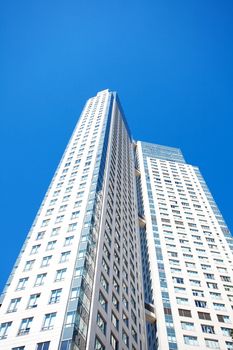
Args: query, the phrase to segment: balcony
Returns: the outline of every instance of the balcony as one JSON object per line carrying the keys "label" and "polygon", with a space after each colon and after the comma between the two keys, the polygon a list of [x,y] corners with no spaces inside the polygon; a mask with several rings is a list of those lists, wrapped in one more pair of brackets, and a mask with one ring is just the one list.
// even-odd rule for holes
{"label": "balcony", "polygon": [[138,214],[139,224],[140,228],[144,228],[146,226],[146,222],[145,217],[140,214]]}
{"label": "balcony", "polygon": [[152,324],[156,322],[155,308],[154,305],[150,304],[145,302],[145,310],[146,322],[150,323]]}

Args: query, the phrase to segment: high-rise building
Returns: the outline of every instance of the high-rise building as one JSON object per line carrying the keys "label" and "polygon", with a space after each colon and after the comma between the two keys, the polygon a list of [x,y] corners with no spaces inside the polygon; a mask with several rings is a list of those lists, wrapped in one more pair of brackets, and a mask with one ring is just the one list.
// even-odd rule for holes
{"label": "high-rise building", "polygon": [[133,143],[116,93],[105,90],[88,100],[47,192],[42,204],[14,267],[2,296],[0,335],[0,350],[19,349],[29,350],[110,349],[142,349],[146,347],[144,312],[140,251],[136,198],[136,186],[134,174]]}
{"label": "high-rise building", "polygon": [[1,297],[2,305],[0,309],[0,350],[7,350],[153,350],[183,350],[195,348],[233,350],[233,283],[232,279],[233,259],[233,239],[197,167],[187,164],[179,149],[134,141],[127,125],[117,94],[107,89],[88,100],[86,104],[18,258]]}
{"label": "high-rise building", "polygon": [[233,344],[233,240],[227,227],[197,167],[186,163],[179,149],[142,142],[138,142],[136,150],[136,167],[138,171],[137,181],[141,244],[145,301],[154,307],[156,318],[156,329],[151,325],[147,325],[148,349],[177,350],[198,349],[210,349],[233,350]]}

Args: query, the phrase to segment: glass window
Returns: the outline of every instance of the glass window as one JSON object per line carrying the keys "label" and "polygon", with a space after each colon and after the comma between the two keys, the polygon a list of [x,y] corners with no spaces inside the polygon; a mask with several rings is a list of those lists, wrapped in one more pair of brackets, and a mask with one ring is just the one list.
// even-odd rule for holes
{"label": "glass window", "polygon": [[28,277],[24,278],[19,279],[18,286],[17,284],[17,289],[15,290],[21,290],[25,289],[26,284],[28,280]]}
{"label": "glass window", "polygon": [[99,292],[99,302],[100,304],[107,313],[107,308],[108,304],[107,301],[102,293],[103,292]]}
{"label": "glass window", "polygon": [[67,313],[66,321],[65,326],[67,327],[71,327],[75,322],[76,313],[75,311],[71,311]]}
{"label": "glass window", "polygon": [[95,345],[94,350],[105,350],[105,347],[97,336],[96,335],[95,341]]}
{"label": "glass window", "polygon": [[40,296],[40,294],[38,293],[36,294],[30,295],[28,304],[28,308],[33,308],[37,307],[38,300]]}
{"label": "glass window", "polygon": [[184,343],[188,345],[198,346],[199,344],[197,339],[198,338],[194,336],[184,335]]}
{"label": "glass window", "polygon": [[35,286],[39,286],[44,284],[45,278],[47,274],[45,273],[41,274],[38,274],[36,278],[35,285]]}
{"label": "glass window", "polygon": [[104,334],[106,334],[106,322],[100,313],[98,311],[97,316],[97,325],[103,333]]}
{"label": "glass window", "polygon": [[205,339],[205,343],[207,348],[216,349],[220,349],[218,341],[213,339]]}
{"label": "glass window", "polygon": [[4,322],[6,323],[1,323],[0,328],[0,339],[6,339],[8,334],[8,331],[12,323],[13,322]]}
{"label": "glass window", "polygon": [[62,289],[55,289],[57,290],[52,290],[51,292],[50,301],[49,299],[49,304],[56,303],[58,303],[60,300]]}
{"label": "glass window", "polygon": [[36,260],[28,260],[30,261],[26,261],[24,269],[24,271],[28,271],[31,270],[35,261]]}
{"label": "glass window", "polygon": [[57,241],[55,240],[53,241],[48,242],[46,250],[53,250],[55,247],[55,245]]}
{"label": "glass window", "polygon": [[110,343],[112,347],[114,350],[118,350],[118,342],[116,338],[113,334],[114,333],[111,333],[110,338]]}
{"label": "glass window", "polygon": [[22,298],[13,298],[15,299],[11,299],[7,312],[9,313],[17,311],[18,305],[21,299]]}
{"label": "glass window", "polygon": [[43,327],[42,325],[42,330],[48,330],[53,329],[56,315],[56,313],[48,313],[50,314],[46,314],[44,320]]}
{"label": "glass window", "polygon": [[190,322],[181,322],[181,325],[182,329],[187,330],[194,330],[194,323]]}
{"label": "glass window", "polygon": [[52,256],[45,256],[47,257],[43,257],[41,264],[41,267],[44,267],[49,266],[50,262],[52,258]]}
{"label": "glass window", "polygon": [[64,246],[68,246],[72,244],[74,239],[74,236],[70,236],[65,238]]}
{"label": "glass window", "polygon": [[31,318],[26,318],[21,321],[21,323],[18,333],[18,335],[24,335],[29,333],[30,331],[31,326],[33,318],[34,317],[29,317]]}
{"label": "glass window", "polygon": [[48,341],[41,343],[37,343],[37,347],[36,350],[49,350],[49,346],[50,342]]}
{"label": "glass window", "polygon": [[206,333],[213,334],[215,333],[214,328],[214,327],[210,325],[206,325],[202,324],[201,326],[202,330],[202,332]]}
{"label": "glass window", "polygon": [[101,284],[104,289],[108,292],[108,290],[109,286],[107,281],[103,274],[101,274],[100,281]]}
{"label": "glass window", "polygon": [[57,270],[56,275],[55,281],[60,281],[64,280],[65,274],[67,269],[65,268],[63,269]]}
{"label": "glass window", "polygon": [[61,263],[65,262],[69,260],[69,256],[71,252],[69,251],[65,252],[62,252],[61,254],[60,261]]}

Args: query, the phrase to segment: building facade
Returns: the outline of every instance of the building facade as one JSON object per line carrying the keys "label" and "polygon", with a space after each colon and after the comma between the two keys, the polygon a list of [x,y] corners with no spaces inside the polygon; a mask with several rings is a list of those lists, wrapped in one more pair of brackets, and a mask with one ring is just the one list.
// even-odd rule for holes
{"label": "building facade", "polygon": [[105,89],[88,100],[66,149],[1,297],[0,320],[0,350],[7,350],[124,350],[128,349],[137,350],[180,350],[197,348],[233,350],[233,283],[232,279],[233,259],[233,239],[197,167],[187,164],[178,149],[134,141],[127,125],[117,94]]}
{"label": "building facade", "polygon": [[156,327],[147,324],[148,348],[165,350],[210,349],[233,350],[233,240],[227,227],[197,167],[187,164],[184,159],[179,149],[146,143],[138,141],[136,149],[136,167],[139,171],[137,179],[139,216],[142,222],[140,226],[141,244],[145,302],[153,304],[157,320]]}
{"label": "building facade", "polygon": [[143,296],[136,198],[136,187],[134,175],[133,143],[116,94],[107,90],[88,100],[47,192],[43,202],[3,292],[2,296],[0,336],[0,350],[19,349],[29,350],[110,349],[142,349],[146,346]]}

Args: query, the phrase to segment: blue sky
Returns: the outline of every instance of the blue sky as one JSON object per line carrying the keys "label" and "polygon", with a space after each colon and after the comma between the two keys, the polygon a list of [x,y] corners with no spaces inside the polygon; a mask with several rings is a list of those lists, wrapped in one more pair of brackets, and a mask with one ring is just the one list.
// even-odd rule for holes
{"label": "blue sky", "polygon": [[218,1],[214,0],[181,0],[101,1],[66,0],[14,1],[8,0],[0,4],[0,72],[1,164],[1,202],[2,206],[0,260],[0,289],[5,282],[24,240],[81,111],[86,99],[103,89],[108,88],[118,91],[125,113],[135,139],[139,139],[181,148],[188,162],[199,166],[230,228],[233,228],[232,207],[232,143],[233,85],[233,0]]}

